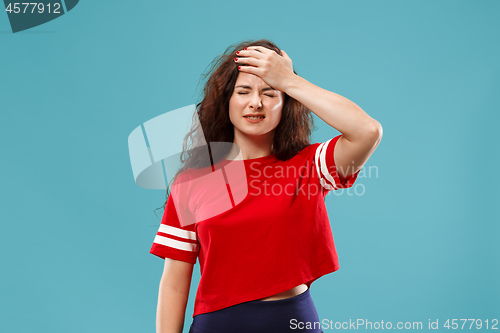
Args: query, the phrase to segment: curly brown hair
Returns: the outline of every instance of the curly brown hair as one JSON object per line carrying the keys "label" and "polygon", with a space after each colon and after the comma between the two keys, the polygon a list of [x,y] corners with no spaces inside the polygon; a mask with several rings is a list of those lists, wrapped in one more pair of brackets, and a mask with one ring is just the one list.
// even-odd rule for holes
{"label": "curly brown hair", "polygon": [[[230,120],[229,113],[229,101],[233,93],[235,84],[239,74],[238,65],[232,60],[237,56],[235,52],[250,46],[263,46],[281,55],[281,50],[272,42],[266,39],[254,40],[249,40],[229,46],[222,55],[215,58],[209,66],[208,72],[201,75],[203,79],[209,78],[204,86],[202,101],[196,105],[196,111],[193,115],[193,122],[190,130],[183,140],[183,151],[180,156],[182,166],[170,181],[167,187],[166,200],[163,206],[156,209],[164,209],[169,197],[169,189],[174,181],[182,172],[191,168],[200,168],[209,166],[204,143],[200,148],[200,143],[206,142],[210,151],[211,143],[222,142],[234,143],[234,127]],[[311,111],[298,101],[284,93],[284,102],[280,121],[274,134],[271,154],[275,154],[277,160],[288,160],[310,144],[310,137],[314,124]],[[219,159],[229,151],[218,151]],[[189,146],[198,148],[189,149]]]}

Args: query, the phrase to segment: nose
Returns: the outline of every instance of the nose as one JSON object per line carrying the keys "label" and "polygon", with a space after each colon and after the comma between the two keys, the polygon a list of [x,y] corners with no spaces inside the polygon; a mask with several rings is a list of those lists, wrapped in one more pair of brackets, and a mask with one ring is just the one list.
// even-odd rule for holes
{"label": "nose", "polygon": [[261,99],[259,94],[253,94],[250,100],[249,104],[250,108],[259,110],[258,109],[262,108],[262,104]]}

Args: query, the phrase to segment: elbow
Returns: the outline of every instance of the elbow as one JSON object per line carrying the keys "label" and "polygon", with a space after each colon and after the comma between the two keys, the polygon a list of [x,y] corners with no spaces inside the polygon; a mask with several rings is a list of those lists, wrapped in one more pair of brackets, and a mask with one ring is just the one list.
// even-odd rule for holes
{"label": "elbow", "polygon": [[366,127],[364,133],[365,131],[365,136],[366,140],[369,140],[373,145],[377,146],[381,140],[383,135],[383,129],[381,124],[377,121],[373,119],[373,120],[369,122]]}
{"label": "elbow", "polygon": [[374,120],[374,124],[372,128],[373,135],[376,137],[378,142],[380,141],[383,135],[383,130],[382,126],[378,121]]}
{"label": "elbow", "polygon": [[353,135],[353,139],[350,135],[348,138],[345,132],[341,134],[349,141],[354,142],[358,142],[364,145],[377,145],[381,140],[383,133],[383,129],[381,124],[376,120],[369,117],[361,123],[356,124],[355,131]]}

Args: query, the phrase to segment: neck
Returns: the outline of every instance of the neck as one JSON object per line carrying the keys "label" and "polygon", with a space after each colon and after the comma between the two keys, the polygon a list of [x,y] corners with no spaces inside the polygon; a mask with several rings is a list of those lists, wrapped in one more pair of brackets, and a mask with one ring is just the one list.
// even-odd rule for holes
{"label": "neck", "polygon": [[241,149],[240,155],[241,154],[243,160],[257,158],[270,155],[272,154],[272,146],[274,131],[263,135],[257,136],[253,136],[245,135],[239,132],[240,131],[235,131],[235,134],[232,148],[228,155],[231,156],[237,156]]}

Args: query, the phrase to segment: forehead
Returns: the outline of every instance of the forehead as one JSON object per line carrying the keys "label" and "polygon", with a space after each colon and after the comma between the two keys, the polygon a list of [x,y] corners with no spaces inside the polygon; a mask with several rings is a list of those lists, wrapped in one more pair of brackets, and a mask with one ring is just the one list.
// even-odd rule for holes
{"label": "forehead", "polygon": [[235,86],[244,84],[253,87],[268,87],[269,85],[258,76],[253,74],[248,73],[240,72],[237,79],[235,83]]}

